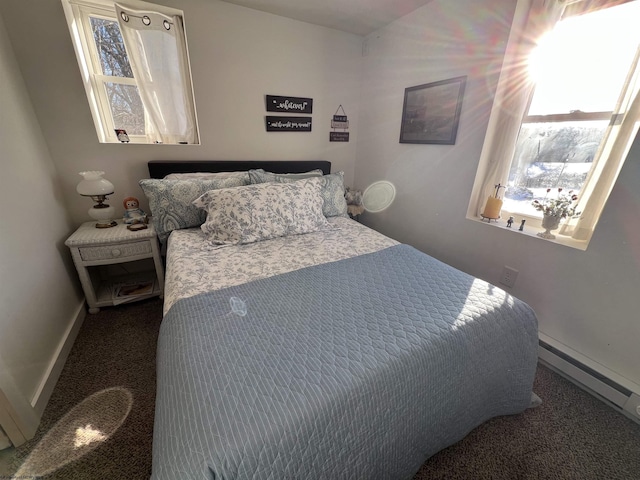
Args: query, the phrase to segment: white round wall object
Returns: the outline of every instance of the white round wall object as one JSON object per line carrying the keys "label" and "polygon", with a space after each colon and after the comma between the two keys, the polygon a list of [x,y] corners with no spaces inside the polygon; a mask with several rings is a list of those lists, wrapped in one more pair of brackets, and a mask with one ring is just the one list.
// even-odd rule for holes
{"label": "white round wall object", "polygon": [[395,198],[396,191],[395,187],[392,183],[382,180],[384,181],[379,181],[372,184],[366,188],[363,194],[363,205],[366,211],[375,213],[382,211],[389,207]]}

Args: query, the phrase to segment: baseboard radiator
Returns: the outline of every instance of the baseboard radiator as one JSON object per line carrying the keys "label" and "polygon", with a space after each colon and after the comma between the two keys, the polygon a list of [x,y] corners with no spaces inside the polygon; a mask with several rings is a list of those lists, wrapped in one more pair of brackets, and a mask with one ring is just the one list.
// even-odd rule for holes
{"label": "baseboard radiator", "polygon": [[539,362],[550,368],[606,403],[613,408],[640,424],[640,392],[635,392],[609,377],[597,371],[558,348],[540,338],[539,343]]}

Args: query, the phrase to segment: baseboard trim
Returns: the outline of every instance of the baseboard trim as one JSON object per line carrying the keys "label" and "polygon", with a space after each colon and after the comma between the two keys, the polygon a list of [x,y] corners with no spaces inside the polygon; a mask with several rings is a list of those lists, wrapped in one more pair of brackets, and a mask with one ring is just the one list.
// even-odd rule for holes
{"label": "baseboard trim", "polygon": [[76,313],[74,320],[70,322],[64,335],[59,344],[55,354],[38,388],[31,401],[31,404],[39,419],[42,415],[65,364],[68,356],[86,316],[86,311],[84,298]]}

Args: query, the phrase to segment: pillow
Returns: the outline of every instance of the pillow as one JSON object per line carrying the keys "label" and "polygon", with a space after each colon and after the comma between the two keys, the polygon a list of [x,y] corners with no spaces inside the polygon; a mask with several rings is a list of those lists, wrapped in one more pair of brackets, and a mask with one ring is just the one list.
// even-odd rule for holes
{"label": "pillow", "polygon": [[296,180],[314,177],[318,177],[323,176],[323,170],[318,169],[303,173],[275,174],[276,173],[267,172],[262,169],[256,169],[254,170],[249,170],[250,182],[252,184],[271,182],[275,182],[279,179],[287,179]]}
{"label": "pillow", "polygon": [[219,179],[142,179],[139,184],[148,200],[152,216],[152,221],[160,240],[163,244],[173,230],[200,226],[205,222],[206,213],[194,206],[192,202],[201,195],[210,190],[245,185],[247,179],[239,176]]}
{"label": "pillow", "polygon": [[208,191],[192,203],[196,206],[207,211],[206,222],[200,227],[210,241],[215,244],[244,244],[279,237],[313,232],[330,226],[322,212],[323,201],[321,196],[322,178],[309,178],[290,183],[264,183],[232,188],[226,188]]}
{"label": "pillow", "polygon": [[165,179],[215,179],[235,177],[245,177],[245,184],[251,183],[250,180],[249,175],[247,171],[235,171],[233,172],[199,172],[177,173],[167,174],[164,178]]}
{"label": "pillow", "polygon": [[[347,206],[345,198],[344,177],[344,172],[338,172],[322,176],[324,183],[321,193],[324,201],[323,206],[323,212],[325,217],[344,216],[348,216],[347,211]],[[276,182],[281,183],[288,183],[298,181],[299,177],[295,177],[294,174],[285,175],[275,174],[261,170],[250,170],[249,173],[252,183]],[[306,175],[312,172],[305,174],[296,174],[298,175]]]}

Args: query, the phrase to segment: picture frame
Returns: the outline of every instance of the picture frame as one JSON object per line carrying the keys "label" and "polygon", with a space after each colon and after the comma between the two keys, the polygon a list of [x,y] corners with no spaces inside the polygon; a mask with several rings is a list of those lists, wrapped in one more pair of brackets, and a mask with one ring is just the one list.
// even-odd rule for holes
{"label": "picture frame", "polygon": [[455,145],[467,76],[460,76],[454,78],[410,87],[405,89],[400,136],[400,143],[421,144],[432,144]]}

